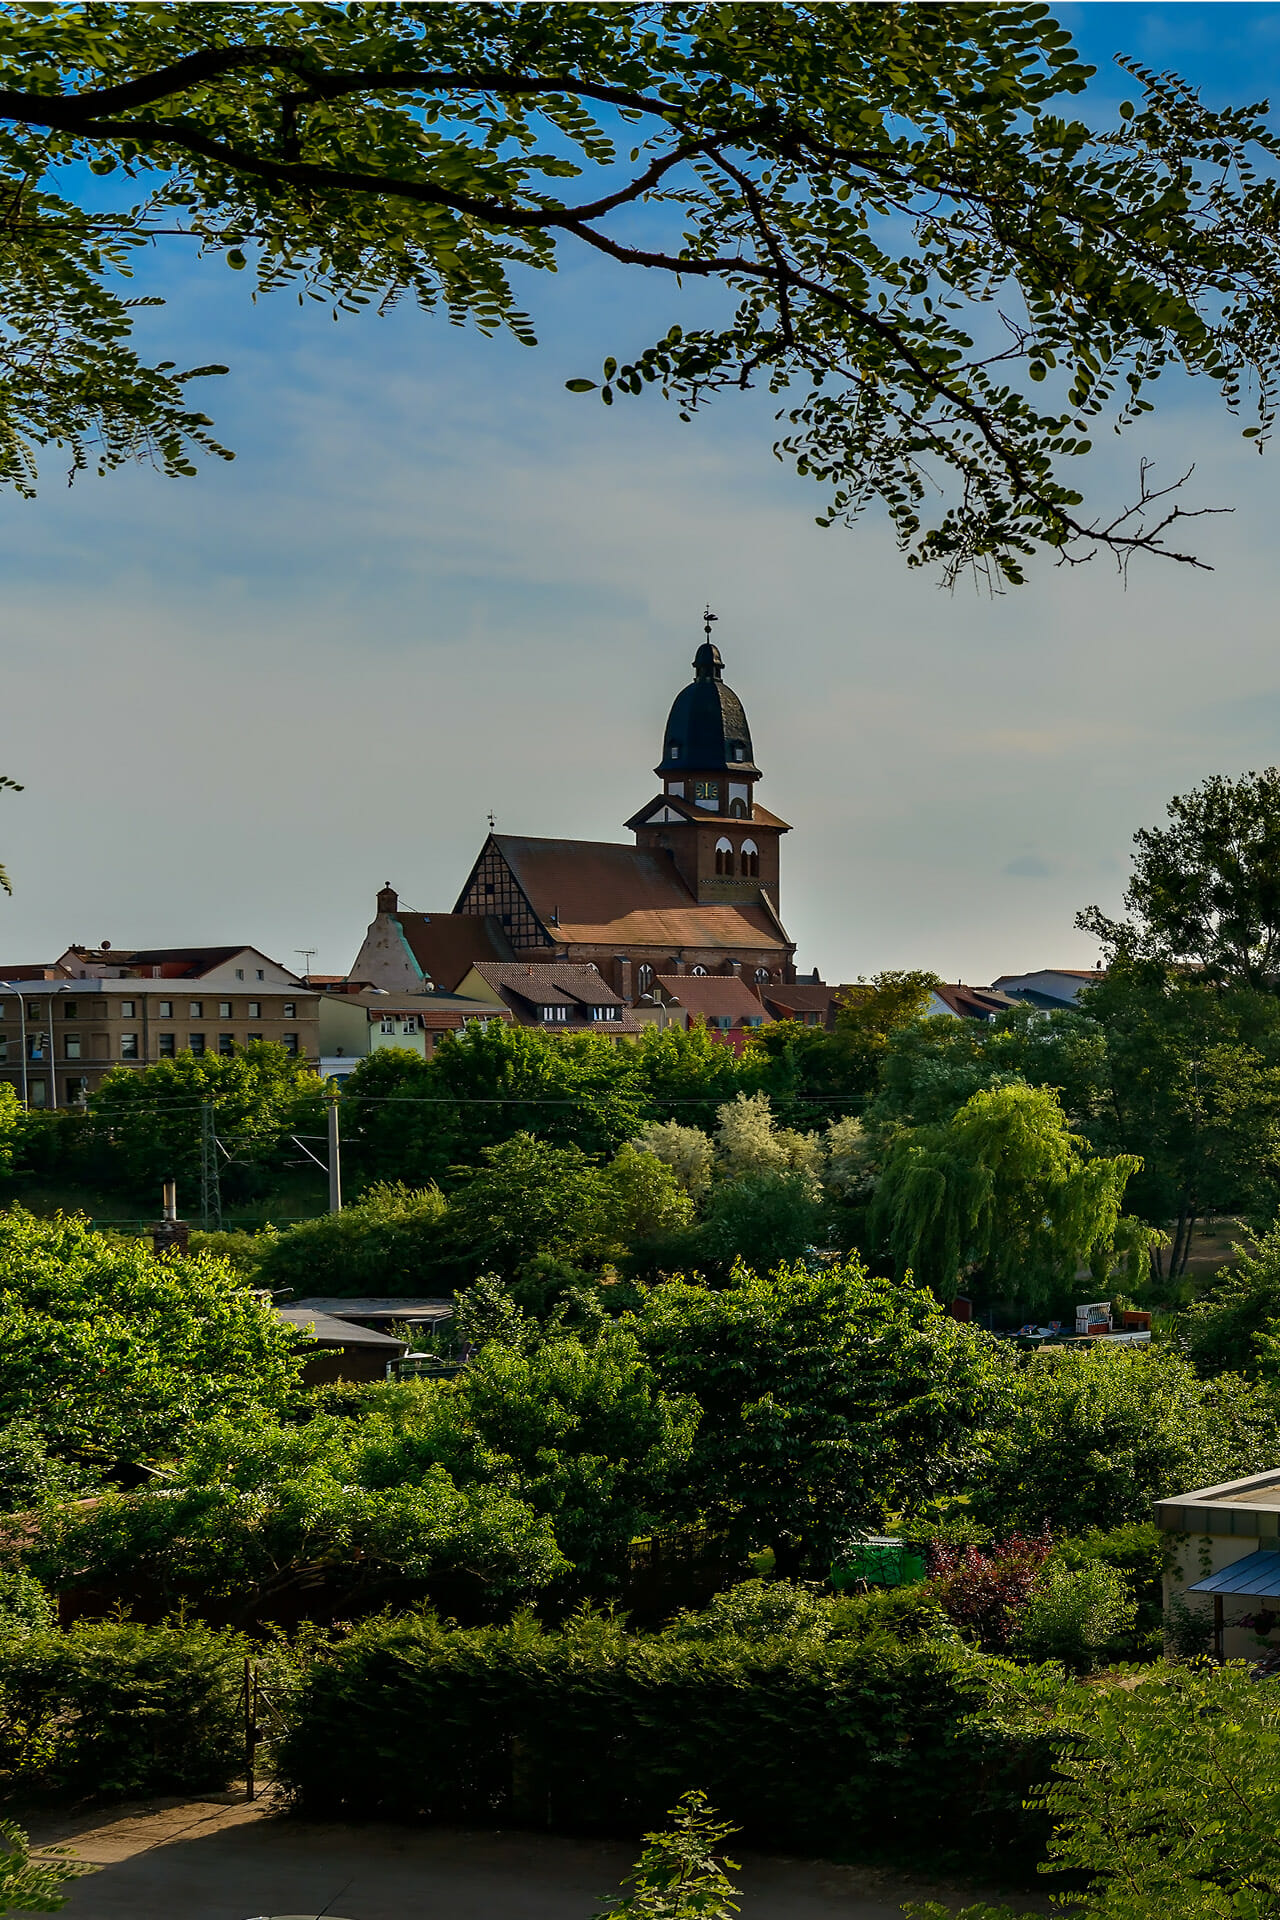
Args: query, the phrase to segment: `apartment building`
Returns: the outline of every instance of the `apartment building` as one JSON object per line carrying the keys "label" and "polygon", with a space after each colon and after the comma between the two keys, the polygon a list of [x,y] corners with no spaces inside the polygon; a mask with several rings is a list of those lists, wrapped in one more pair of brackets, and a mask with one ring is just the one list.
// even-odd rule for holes
{"label": "apartment building", "polygon": [[184,1053],[229,1055],[256,1039],[275,1042],[317,1066],[320,1058],[318,994],[252,948],[153,950],[144,955],[70,949],[53,967],[0,969],[0,1076],[34,1107],[75,1105],[85,1098],[113,1066],[142,1068]]}

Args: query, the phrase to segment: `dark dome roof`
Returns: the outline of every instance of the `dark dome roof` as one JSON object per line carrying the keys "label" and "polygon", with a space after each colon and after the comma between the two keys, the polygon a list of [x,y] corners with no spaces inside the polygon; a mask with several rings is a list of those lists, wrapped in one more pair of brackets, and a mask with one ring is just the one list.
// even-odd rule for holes
{"label": "dark dome roof", "polygon": [[659,774],[678,774],[687,770],[702,772],[738,771],[757,775],[750,734],[742,702],[722,680],[723,664],[718,647],[708,641],[699,646],[693,663],[695,679],[678,693],[668,717]]}

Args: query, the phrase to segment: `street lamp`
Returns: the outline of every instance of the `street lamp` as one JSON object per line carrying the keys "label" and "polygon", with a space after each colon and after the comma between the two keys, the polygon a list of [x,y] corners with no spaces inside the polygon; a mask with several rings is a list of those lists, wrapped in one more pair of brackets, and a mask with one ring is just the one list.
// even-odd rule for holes
{"label": "street lamp", "polygon": [[24,1107],[29,1106],[28,1091],[28,1072],[25,1003],[22,989],[13,982],[0,979],[0,986],[14,993],[18,998],[20,1013],[20,1043],[21,1093]]}

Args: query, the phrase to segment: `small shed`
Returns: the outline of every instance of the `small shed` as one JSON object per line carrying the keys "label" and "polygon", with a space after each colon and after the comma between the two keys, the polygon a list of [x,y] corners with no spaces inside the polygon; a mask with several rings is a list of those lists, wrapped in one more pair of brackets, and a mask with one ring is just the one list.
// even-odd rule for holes
{"label": "small shed", "polygon": [[1166,1537],[1168,1553],[1164,1587],[1166,1609],[1176,1596],[1191,1608],[1212,1612],[1219,1658],[1257,1660],[1260,1651],[1258,1630],[1241,1622],[1280,1611],[1273,1603],[1280,1601],[1280,1467],[1238,1480],[1192,1491],[1155,1503],[1155,1519]]}
{"label": "small shed", "polygon": [[453,1299],[426,1297],[418,1298],[309,1296],[291,1303],[291,1310],[305,1311],[359,1324],[395,1337],[412,1332],[435,1332],[454,1315]]}
{"label": "small shed", "polygon": [[315,1352],[303,1362],[302,1383],[309,1386],[341,1381],[368,1382],[385,1380],[406,1351],[409,1343],[353,1321],[300,1306],[275,1308],[276,1314],[308,1339]]}

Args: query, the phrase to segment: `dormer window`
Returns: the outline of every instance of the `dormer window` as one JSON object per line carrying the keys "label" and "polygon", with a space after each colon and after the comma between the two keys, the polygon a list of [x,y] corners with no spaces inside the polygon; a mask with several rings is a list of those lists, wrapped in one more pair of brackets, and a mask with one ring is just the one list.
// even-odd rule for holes
{"label": "dormer window", "polygon": [[680,757],[680,748],[678,743],[672,742],[668,744],[668,756],[671,761],[678,761]]}
{"label": "dormer window", "polygon": [[618,1019],[618,1009],[612,1005],[604,1005],[602,1006],[592,1006],[591,1011],[592,1019],[596,1021],[609,1021]]}
{"label": "dormer window", "polygon": [[745,748],[739,743],[733,743],[731,747],[731,757],[733,761],[739,762],[745,759]]}
{"label": "dormer window", "polygon": [[562,1023],[566,1021],[568,1010],[566,1006],[562,1004],[554,1006],[545,1006],[540,1009],[540,1017],[543,1023]]}

